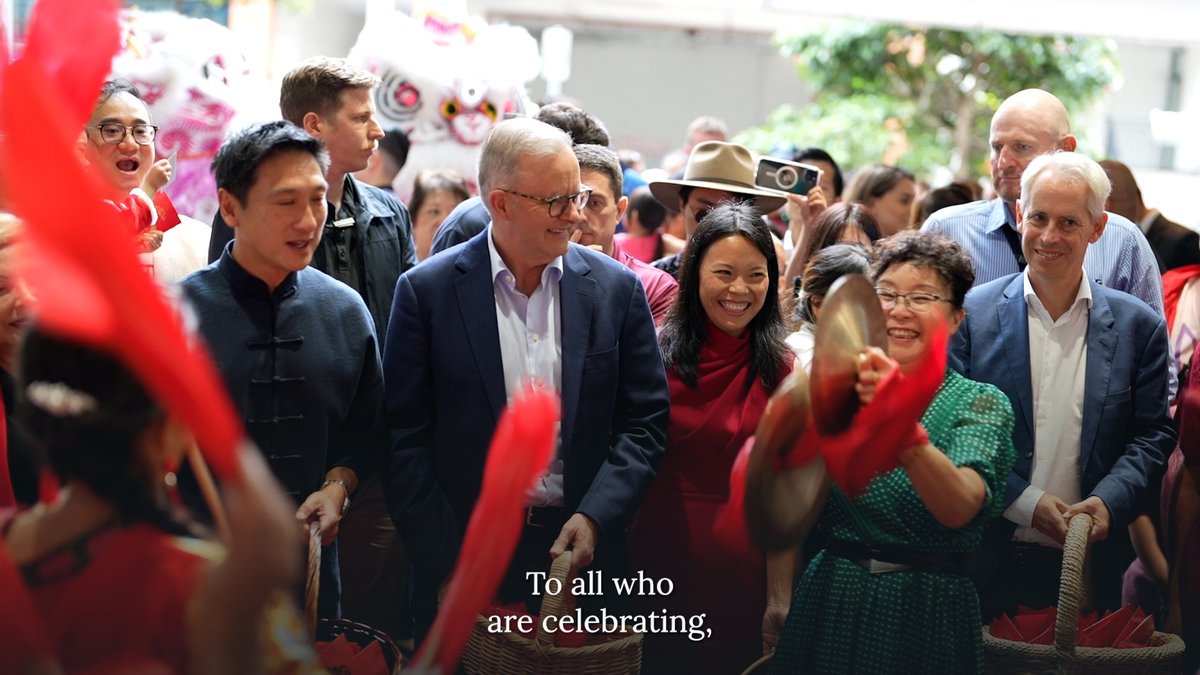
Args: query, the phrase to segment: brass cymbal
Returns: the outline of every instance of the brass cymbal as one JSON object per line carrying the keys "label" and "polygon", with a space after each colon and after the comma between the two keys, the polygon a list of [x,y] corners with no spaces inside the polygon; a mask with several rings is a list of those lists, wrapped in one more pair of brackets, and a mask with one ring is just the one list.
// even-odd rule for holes
{"label": "brass cymbal", "polygon": [[859,407],[859,401],[855,386],[857,379],[858,357],[864,346],[874,346],[886,349],[886,323],[879,301],[871,284],[863,275],[844,275],[832,285],[821,306],[820,318],[817,322],[811,378],[813,420],[821,434],[837,433],[846,430]]}
{"label": "brass cymbal", "polygon": [[771,400],[758,426],[746,474],[744,509],[747,529],[753,540],[768,551],[780,550],[797,544],[807,535],[819,517],[832,484],[822,457],[817,453],[812,460],[794,468],[779,469],[780,456],[792,451],[809,426],[811,418],[808,376],[801,370],[796,370],[782,384]]}

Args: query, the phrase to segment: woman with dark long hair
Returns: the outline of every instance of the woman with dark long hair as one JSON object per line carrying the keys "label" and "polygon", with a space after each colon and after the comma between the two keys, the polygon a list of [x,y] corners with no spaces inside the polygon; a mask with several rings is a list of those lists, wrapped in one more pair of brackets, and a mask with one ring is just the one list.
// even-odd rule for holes
{"label": "woman with dark long hair", "polygon": [[745,204],[721,204],[704,217],[683,252],[679,296],[659,336],[671,394],[671,410],[666,453],[658,476],[643,503],[631,537],[631,560],[649,576],[671,578],[675,589],[669,597],[643,597],[644,610],[687,616],[705,615],[711,637],[699,641],[684,635],[647,635],[644,672],[738,672],[761,655],[761,627],[766,605],[765,565],[761,554],[742,545],[718,539],[712,532],[718,508],[728,500],[729,473],[739,449],[756,428],[770,394],[791,370],[792,355],[784,342],[785,333],[778,302],[778,272],[771,233],[757,211]]}

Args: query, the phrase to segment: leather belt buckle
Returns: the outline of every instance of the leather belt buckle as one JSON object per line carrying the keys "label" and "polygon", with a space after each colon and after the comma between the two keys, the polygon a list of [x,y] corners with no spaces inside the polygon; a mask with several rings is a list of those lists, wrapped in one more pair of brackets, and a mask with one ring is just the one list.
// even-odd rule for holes
{"label": "leather belt buckle", "polygon": [[526,507],[525,522],[526,526],[538,528],[556,527],[560,525],[561,517],[561,508],[553,507],[531,507]]}
{"label": "leather belt buckle", "polygon": [[1061,565],[1061,550],[1025,542],[1019,542],[1012,545],[1012,555],[1013,563],[1019,566],[1050,565]]}
{"label": "leather belt buckle", "polygon": [[913,568],[909,565],[889,562],[873,559],[862,560],[863,565],[870,574],[884,574],[903,571],[907,571]]}

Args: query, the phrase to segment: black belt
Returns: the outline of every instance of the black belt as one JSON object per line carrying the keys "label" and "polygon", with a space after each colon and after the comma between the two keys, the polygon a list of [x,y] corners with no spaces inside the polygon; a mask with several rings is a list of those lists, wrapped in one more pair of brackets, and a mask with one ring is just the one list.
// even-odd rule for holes
{"label": "black belt", "polygon": [[847,560],[862,567],[872,574],[879,574],[903,571],[933,572],[957,574],[965,574],[969,555],[962,553],[940,553],[916,551],[901,548],[881,547],[839,540],[830,540],[826,542],[825,549],[830,554]]}
{"label": "black belt", "polygon": [[525,514],[524,525],[528,527],[541,528],[560,528],[564,522],[563,516],[564,512],[564,507],[526,507]]}
{"label": "black belt", "polygon": [[1063,553],[1062,549],[1040,545],[1035,543],[1011,541],[1009,548],[1010,562],[1015,566],[1040,566],[1061,567]]}

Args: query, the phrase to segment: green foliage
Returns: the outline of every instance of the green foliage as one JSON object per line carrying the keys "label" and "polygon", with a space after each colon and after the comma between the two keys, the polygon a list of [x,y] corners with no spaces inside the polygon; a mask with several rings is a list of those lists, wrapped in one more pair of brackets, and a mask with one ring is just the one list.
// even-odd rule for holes
{"label": "green foliage", "polygon": [[1073,115],[1083,112],[1114,79],[1118,71],[1116,46],[1111,40],[1057,36],[1036,36],[856,22],[845,22],[803,34],[776,36],[782,54],[796,59],[799,75],[817,94],[813,104],[802,109],[787,105],[776,110],[764,126],[749,130],[740,138],[761,151],[780,141],[823,146],[850,168],[878,161],[896,162],[922,175],[938,167],[947,167],[960,176],[986,175],[987,135],[991,116],[1004,98],[1025,88],[1043,88],[1058,96]]}

